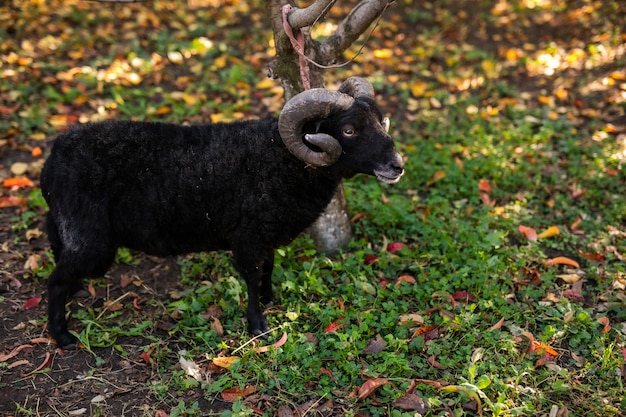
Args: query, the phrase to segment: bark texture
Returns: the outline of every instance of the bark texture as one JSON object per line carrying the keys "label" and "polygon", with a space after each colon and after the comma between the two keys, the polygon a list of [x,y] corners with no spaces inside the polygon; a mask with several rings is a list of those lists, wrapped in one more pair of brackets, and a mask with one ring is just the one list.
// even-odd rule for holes
{"label": "bark texture", "polygon": [[[342,60],[343,54],[370,26],[394,0],[363,0],[357,4],[338,26],[333,34],[321,42],[314,40],[310,35],[310,26],[323,19],[337,0],[317,0],[306,8],[299,8],[295,0],[265,0],[267,13],[272,25],[274,35],[276,54],[275,60],[269,66],[269,76],[280,80],[287,100],[304,90],[300,65],[301,60],[286,32],[283,23],[283,7],[287,5],[292,6],[286,18],[295,35],[298,30],[302,31],[304,44],[304,53],[307,59],[308,76],[311,88],[324,88],[323,70]],[[328,254],[336,253],[349,242],[352,236],[352,227],[342,186],[340,185],[326,210],[308,231],[314,240],[319,251]]]}

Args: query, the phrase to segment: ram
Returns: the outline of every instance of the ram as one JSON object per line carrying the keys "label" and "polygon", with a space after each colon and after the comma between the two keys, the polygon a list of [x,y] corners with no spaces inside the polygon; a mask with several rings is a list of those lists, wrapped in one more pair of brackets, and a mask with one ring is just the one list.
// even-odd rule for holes
{"label": "ram", "polygon": [[342,83],[338,91],[312,89],[296,95],[286,104],[278,118],[220,124],[189,126],[147,122],[113,121],[74,127],[57,138],[41,173],[41,188],[49,207],[46,226],[56,265],[48,280],[48,331],[60,347],[74,346],[77,340],[68,332],[65,311],[66,298],[81,288],[81,279],[103,276],[111,265],[119,247],[133,248],[152,255],[165,256],[223,249],[231,251],[235,268],[246,282],[248,298],[246,315],[249,331],[256,336],[269,330],[261,307],[273,301],[271,281],[275,249],[290,242],[318,218],[330,201],[342,179],[361,173],[373,175],[385,183],[396,183],[403,174],[403,161],[387,132],[388,123],[375,103],[372,85],[362,78],[352,77]]}

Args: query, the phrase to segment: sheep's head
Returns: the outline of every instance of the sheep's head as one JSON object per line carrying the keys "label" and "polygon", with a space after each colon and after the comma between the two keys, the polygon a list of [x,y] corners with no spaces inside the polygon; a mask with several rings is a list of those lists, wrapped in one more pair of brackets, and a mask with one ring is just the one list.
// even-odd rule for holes
{"label": "sheep's head", "polygon": [[321,88],[308,90],[295,96],[285,105],[279,119],[279,130],[286,147],[297,157],[312,166],[319,167],[333,165],[343,156],[347,176],[362,173],[374,175],[380,180],[387,183],[396,183],[403,174],[403,160],[395,149],[391,138],[388,134],[389,120],[383,117],[374,100],[374,90],[370,83],[363,78],[351,77],[342,84],[336,93]]}

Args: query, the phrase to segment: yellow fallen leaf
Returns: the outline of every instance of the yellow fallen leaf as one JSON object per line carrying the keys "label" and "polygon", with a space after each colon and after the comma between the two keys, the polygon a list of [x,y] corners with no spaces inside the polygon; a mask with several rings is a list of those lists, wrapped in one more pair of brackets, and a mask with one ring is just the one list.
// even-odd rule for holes
{"label": "yellow fallen leaf", "polygon": [[410,86],[411,92],[414,97],[422,97],[425,93],[427,88],[427,84],[422,81],[418,81],[414,83]]}
{"label": "yellow fallen leaf", "polygon": [[256,88],[259,89],[270,89],[276,86],[276,82],[273,80],[269,78],[266,78],[256,84]]}
{"label": "yellow fallen leaf", "polygon": [[231,356],[227,357],[217,357],[212,359],[213,364],[219,367],[224,368],[228,368],[241,359],[240,357],[234,356]]}
{"label": "yellow fallen leaf", "polygon": [[575,283],[581,279],[581,276],[577,274],[561,274],[556,276],[558,278],[569,284]]}
{"label": "yellow fallen leaf", "polygon": [[374,50],[373,54],[376,58],[381,59],[385,59],[389,58],[393,56],[393,54],[392,50],[387,48],[382,48],[384,49],[378,49]]}
{"label": "yellow fallen leaf", "polygon": [[542,238],[546,238],[561,234],[559,228],[555,226],[552,226],[548,228],[548,229],[537,235],[537,238],[541,239]]}

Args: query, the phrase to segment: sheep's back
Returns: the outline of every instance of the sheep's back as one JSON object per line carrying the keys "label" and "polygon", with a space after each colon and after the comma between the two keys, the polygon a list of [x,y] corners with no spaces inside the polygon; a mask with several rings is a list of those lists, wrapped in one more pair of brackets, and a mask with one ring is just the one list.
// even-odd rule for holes
{"label": "sheep's back", "polygon": [[315,219],[329,201],[339,180],[321,174],[325,171],[306,168],[284,148],[277,133],[276,120],[268,120],[188,127],[166,124],[135,122],[110,122],[77,127],[59,136],[42,173],[42,190],[50,206],[51,216],[59,221],[81,225],[76,234],[107,230],[114,245],[130,247],[158,255],[185,253],[202,250],[227,249],[242,242],[272,247],[289,242]]}

